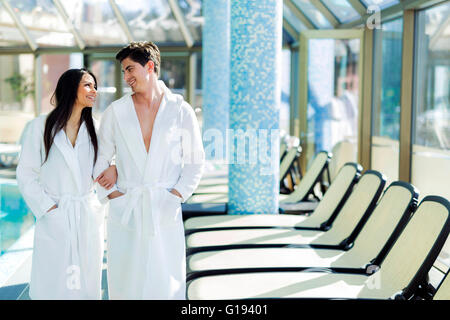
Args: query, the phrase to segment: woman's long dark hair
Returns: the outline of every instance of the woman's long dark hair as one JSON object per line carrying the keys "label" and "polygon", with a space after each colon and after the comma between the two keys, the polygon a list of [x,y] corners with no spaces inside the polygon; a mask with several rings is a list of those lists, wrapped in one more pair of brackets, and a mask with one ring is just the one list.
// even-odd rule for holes
{"label": "woman's long dark hair", "polygon": [[[72,113],[77,97],[78,88],[84,74],[88,74],[92,76],[94,80],[96,90],[97,88],[97,80],[93,73],[86,69],[82,68],[83,69],[70,69],[63,73],[59,79],[54,93],[52,94],[51,103],[55,105],[54,109],[48,116],[45,124],[44,137],[45,152],[46,152],[45,160],[46,162],[56,134],[65,127]],[[80,127],[84,120],[94,149],[94,163],[97,161],[98,143],[92,117],[92,107],[85,107],[82,111],[80,121]]]}

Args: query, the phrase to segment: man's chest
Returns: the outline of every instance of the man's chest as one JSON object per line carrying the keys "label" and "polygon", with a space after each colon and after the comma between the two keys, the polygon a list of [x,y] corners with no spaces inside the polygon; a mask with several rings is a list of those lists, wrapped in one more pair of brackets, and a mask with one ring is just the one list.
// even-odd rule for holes
{"label": "man's chest", "polygon": [[145,147],[146,151],[149,152],[150,145],[152,137],[152,133],[159,106],[153,106],[150,108],[136,104],[135,107],[136,113],[139,123],[141,131],[142,137]]}

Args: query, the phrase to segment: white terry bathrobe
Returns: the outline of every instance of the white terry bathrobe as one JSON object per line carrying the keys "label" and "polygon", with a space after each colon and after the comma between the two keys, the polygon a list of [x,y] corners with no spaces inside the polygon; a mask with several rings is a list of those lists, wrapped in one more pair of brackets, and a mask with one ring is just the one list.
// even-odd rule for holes
{"label": "white terry bathrobe", "polygon": [[155,119],[148,155],[147,153],[131,94],[126,95],[109,106],[103,114],[99,133],[100,155],[94,171],[95,178],[107,167],[114,155],[118,173],[117,186],[109,190],[98,187],[99,197],[103,203],[114,189],[121,191],[124,195],[109,201],[109,211],[107,221],[107,248],[108,290],[110,299],[185,299],[186,259],[184,229],[181,210],[182,199],[168,191],[174,187],[186,201],[198,185],[204,168],[204,153],[200,130],[192,107],[179,95],[171,93],[161,80],[157,82],[163,87],[164,95]]}
{"label": "white terry bathrobe", "polygon": [[[35,299],[101,299],[101,281],[104,237],[103,232],[104,211],[94,192],[93,173],[94,152],[87,129],[84,122],[80,127],[74,148],[62,129],[56,134],[45,164],[45,150],[43,138],[46,116],[40,116],[32,121],[24,141],[17,170],[18,185],[24,199],[36,218],[30,287],[30,298]],[[56,203],[57,208],[47,212]]]}

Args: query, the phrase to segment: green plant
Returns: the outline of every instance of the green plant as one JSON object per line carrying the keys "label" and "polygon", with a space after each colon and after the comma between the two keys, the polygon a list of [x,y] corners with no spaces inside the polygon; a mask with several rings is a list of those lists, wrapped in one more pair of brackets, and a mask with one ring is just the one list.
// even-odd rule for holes
{"label": "green plant", "polygon": [[11,77],[5,79],[5,82],[9,84],[10,85],[15,97],[16,101],[22,103],[25,98],[30,95],[34,94],[34,84],[26,80],[28,79],[16,71]]}

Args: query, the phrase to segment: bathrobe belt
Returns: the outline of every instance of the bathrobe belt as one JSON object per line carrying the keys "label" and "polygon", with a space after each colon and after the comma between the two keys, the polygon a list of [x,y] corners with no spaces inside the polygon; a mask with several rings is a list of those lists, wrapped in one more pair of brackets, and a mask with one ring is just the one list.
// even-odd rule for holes
{"label": "bathrobe belt", "polygon": [[[174,186],[176,182],[158,182],[138,185],[127,182],[121,182],[119,186],[126,189],[126,208],[122,217],[121,222],[122,225],[127,226],[133,213],[137,228],[137,234],[139,238],[143,235],[156,236],[156,230],[154,220],[154,214],[159,210],[158,206],[159,202],[155,195],[155,191],[162,188],[168,189]],[[146,192],[150,198],[150,207],[146,209],[142,203],[142,210],[138,213],[138,204],[139,200]],[[144,226],[142,221],[145,211],[149,209],[150,211],[148,218],[149,220],[148,225]],[[143,231],[145,226],[147,232]]]}
{"label": "bathrobe belt", "polygon": [[[69,240],[70,254],[70,267],[78,267],[82,273],[81,269],[80,256],[80,251],[82,250],[80,240],[82,236],[81,233],[81,211],[83,208],[84,214],[90,214],[90,210],[88,203],[89,197],[93,194],[88,193],[80,196],[70,195],[50,195],[54,200],[58,202],[58,208],[64,215],[67,220],[69,229],[69,234],[70,242]],[[85,217],[84,221],[87,222],[88,217]],[[88,230],[84,230],[85,232],[89,232]],[[86,245],[88,241],[84,241]],[[85,251],[87,248],[83,248]],[[83,280],[86,277],[82,277]]]}

